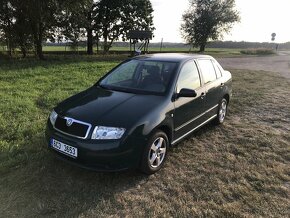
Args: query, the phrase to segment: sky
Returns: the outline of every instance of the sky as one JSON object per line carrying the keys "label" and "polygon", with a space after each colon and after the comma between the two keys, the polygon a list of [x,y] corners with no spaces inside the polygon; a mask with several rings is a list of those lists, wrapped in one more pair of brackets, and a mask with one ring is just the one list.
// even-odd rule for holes
{"label": "sky", "polygon": [[[275,42],[281,43],[290,41],[290,0],[236,0],[236,9],[240,12],[241,22],[234,25],[229,35],[224,35],[223,40],[259,42],[270,42],[272,32],[277,34]],[[151,0],[154,11],[154,25],[156,29],[154,32],[155,38],[151,41],[156,42],[160,42],[163,37],[163,42],[184,42],[180,33],[180,27],[183,13],[188,8],[189,0]]]}

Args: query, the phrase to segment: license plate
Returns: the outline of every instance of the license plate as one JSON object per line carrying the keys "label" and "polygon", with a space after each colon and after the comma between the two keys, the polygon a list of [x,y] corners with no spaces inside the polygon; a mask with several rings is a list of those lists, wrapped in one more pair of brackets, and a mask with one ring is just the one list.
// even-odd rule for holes
{"label": "license plate", "polygon": [[60,152],[66,155],[76,158],[78,155],[78,149],[69,145],[63,143],[54,139],[51,139],[50,144],[51,147]]}

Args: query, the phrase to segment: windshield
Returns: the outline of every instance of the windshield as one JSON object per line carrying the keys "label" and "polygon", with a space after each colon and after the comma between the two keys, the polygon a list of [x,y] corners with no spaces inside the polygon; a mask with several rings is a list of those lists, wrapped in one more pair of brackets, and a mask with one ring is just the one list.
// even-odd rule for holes
{"label": "windshield", "polygon": [[149,93],[161,94],[165,93],[168,87],[172,77],[177,67],[177,63],[173,62],[154,61],[140,60],[131,60],[120,65],[112,71],[102,80],[98,84],[102,87],[109,89],[120,91],[130,92],[135,93]]}

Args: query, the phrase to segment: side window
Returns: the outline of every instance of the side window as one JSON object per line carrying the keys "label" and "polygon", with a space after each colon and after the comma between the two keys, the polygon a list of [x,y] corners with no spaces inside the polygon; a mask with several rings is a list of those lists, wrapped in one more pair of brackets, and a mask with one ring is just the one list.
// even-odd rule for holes
{"label": "side window", "polygon": [[212,60],[212,63],[214,67],[217,77],[218,78],[222,77],[222,74],[217,62]]}
{"label": "side window", "polygon": [[177,92],[179,92],[182,88],[193,89],[193,90],[199,88],[201,84],[200,82],[200,78],[198,70],[196,65],[194,61],[190,61],[186,63],[185,63],[180,72],[177,84]]}
{"label": "side window", "polygon": [[200,67],[204,80],[204,83],[212,82],[213,81],[217,79],[217,78],[214,67],[211,61],[212,60],[203,59],[202,60],[198,60],[198,63]]}

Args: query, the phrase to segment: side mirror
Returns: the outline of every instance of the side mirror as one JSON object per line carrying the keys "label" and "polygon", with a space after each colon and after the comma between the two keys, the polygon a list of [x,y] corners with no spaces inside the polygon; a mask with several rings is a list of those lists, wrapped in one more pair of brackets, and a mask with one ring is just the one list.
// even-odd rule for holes
{"label": "side mirror", "polygon": [[196,91],[195,90],[183,88],[184,89],[181,89],[179,93],[178,92],[177,97],[196,97],[197,95]]}

